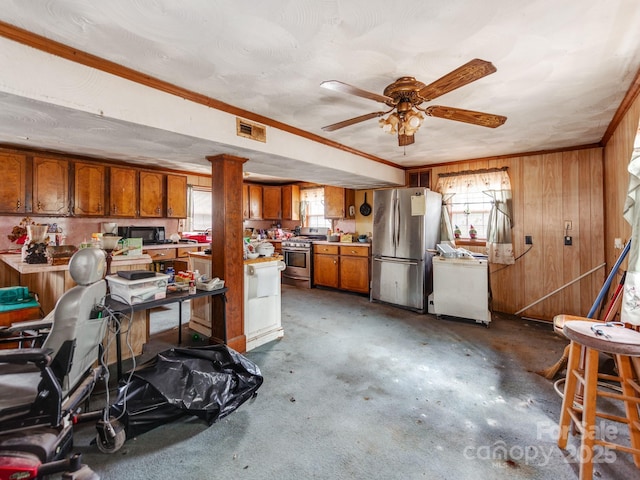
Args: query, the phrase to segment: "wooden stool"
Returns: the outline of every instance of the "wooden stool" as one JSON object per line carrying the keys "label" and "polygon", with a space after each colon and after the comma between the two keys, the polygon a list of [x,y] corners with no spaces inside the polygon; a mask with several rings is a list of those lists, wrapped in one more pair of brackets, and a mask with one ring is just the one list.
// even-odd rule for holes
{"label": "wooden stool", "polygon": [[[567,445],[571,420],[581,434],[581,443],[579,452],[580,470],[579,480],[591,479],[593,472],[594,446],[599,445],[603,447],[627,452],[633,455],[635,465],[640,469],[640,418],[638,410],[640,403],[640,386],[636,377],[640,369],[640,333],[626,328],[614,326],[606,326],[589,321],[571,321],[565,323],[563,329],[565,336],[571,340],[562,408],[560,416],[558,446],[564,450]],[[629,427],[631,447],[613,443],[603,438],[596,438],[596,417],[624,424]],[[597,411],[597,396],[624,402],[626,416],[622,417]],[[599,352],[608,352],[615,358],[619,376],[600,374],[598,371]],[[598,379],[620,382],[622,393],[598,390]],[[575,397],[578,390],[578,384],[582,385],[583,399],[577,402]],[[581,368],[581,355],[584,355],[584,368]]]}

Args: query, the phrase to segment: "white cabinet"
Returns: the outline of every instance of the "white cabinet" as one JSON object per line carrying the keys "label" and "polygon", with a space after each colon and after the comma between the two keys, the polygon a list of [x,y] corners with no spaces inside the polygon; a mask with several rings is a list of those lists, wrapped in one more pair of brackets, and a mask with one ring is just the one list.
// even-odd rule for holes
{"label": "white cabinet", "polygon": [[281,322],[281,277],[280,272],[286,267],[282,261],[276,260],[244,264],[244,330],[246,338],[246,350],[248,351],[270,341],[281,338],[284,334]]}
{"label": "white cabinet", "polygon": [[491,314],[488,308],[488,264],[486,259],[470,258],[448,258],[437,256],[433,258],[433,308],[436,315],[446,315],[471,319],[479,323],[489,324],[491,320]]}

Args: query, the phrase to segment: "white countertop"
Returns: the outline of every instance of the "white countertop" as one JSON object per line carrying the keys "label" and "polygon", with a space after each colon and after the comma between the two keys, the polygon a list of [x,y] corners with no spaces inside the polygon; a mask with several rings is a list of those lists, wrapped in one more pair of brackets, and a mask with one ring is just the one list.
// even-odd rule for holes
{"label": "white countertop", "polygon": [[368,242],[341,242],[319,241],[315,240],[314,239],[313,244],[329,245],[344,246],[355,246],[370,247],[372,243]]}
{"label": "white countertop", "polygon": [[[2,261],[10,267],[22,274],[39,273],[62,271],[67,271],[69,268],[68,264],[64,265],[58,265],[54,266],[47,264],[29,264],[21,261],[21,254],[0,254],[0,261]],[[112,257],[112,265],[144,265],[152,263],[150,255],[143,254],[135,256],[119,255]]]}
{"label": "white countertop", "polygon": [[172,248],[192,248],[196,247],[205,248],[210,248],[210,243],[170,243],[166,244],[148,245],[143,245],[142,250],[152,250]]}

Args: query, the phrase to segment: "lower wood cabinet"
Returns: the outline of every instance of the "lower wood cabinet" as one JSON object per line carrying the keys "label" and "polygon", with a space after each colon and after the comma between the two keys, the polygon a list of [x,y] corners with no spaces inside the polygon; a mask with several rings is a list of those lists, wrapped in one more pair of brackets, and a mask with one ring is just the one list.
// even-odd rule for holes
{"label": "lower wood cabinet", "polygon": [[369,271],[370,258],[369,257],[369,248],[360,246],[340,246],[340,288],[345,290],[362,293],[369,293],[370,278]]}
{"label": "lower wood cabinet", "polygon": [[339,288],[339,247],[336,245],[314,245],[313,284],[319,286],[324,286],[334,288]]}
{"label": "lower wood cabinet", "polygon": [[365,294],[369,294],[370,276],[370,259],[368,246],[314,244],[314,285],[328,287]]}

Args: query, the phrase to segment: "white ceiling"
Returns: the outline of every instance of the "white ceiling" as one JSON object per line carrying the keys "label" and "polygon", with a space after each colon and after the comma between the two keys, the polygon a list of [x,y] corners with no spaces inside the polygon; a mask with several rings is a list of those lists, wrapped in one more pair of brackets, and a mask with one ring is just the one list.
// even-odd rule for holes
{"label": "white ceiling", "polygon": [[[599,142],[640,67],[640,3],[636,0],[403,0],[266,0],[262,1],[164,0],[0,0],[0,20],[15,26],[217,100],[331,140],[403,167],[594,144]],[[200,135],[139,115],[139,106],[127,116],[90,111],[75,95],[109,96],[95,86],[108,85],[87,66],[82,86],[55,94],[44,93],[57,81],[46,70],[58,60],[44,61],[31,49],[2,38],[0,44],[0,142],[164,166],[197,172],[210,171],[204,156],[230,152],[250,159],[245,169],[263,175],[364,188],[397,181],[397,174],[384,181],[373,160],[363,159],[352,168],[343,167],[354,157],[335,149],[314,150],[301,144],[294,152],[279,142],[263,145],[228,141],[224,135]],[[427,118],[416,135],[416,143],[405,148],[398,147],[396,138],[380,130],[376,118],[326,134],[320,127],[382,109],[376,102],[319,88],[323,80],[339,80],[378,94],[400,76],[412,76],[427,84],[476,57],[493,62],[497,72],[429,102],[507,116],[506,125],[493,129],[437,118]],[[30,78],[24,89],[10,78],[12,70]],[[180,124],[180,113],[171,112],[173,125]],[[39,81],[41,94],[33,94]]]}

